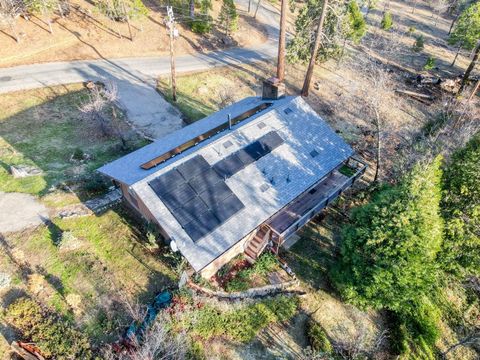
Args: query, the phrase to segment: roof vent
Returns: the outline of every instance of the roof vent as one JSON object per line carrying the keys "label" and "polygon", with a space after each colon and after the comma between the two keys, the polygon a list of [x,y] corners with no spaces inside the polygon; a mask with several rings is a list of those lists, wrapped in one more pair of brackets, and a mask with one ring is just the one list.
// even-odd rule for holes
{"label": "roof vent", "polygon": [[223,144],[224,148],[226,148],[226,149],[232,146],[234,144],[229,140],[225,141]]}
{"label": "roof vent", "polygon": [[284,113],[288,115],[289,114],[293,112],[294,111],[290,108],[288,107],[284,109]]}
{"label": "roof vent", "polygon": [[261,123],[258,123],[257,127],[260,129],[262,129],[266,127],[266,124],[263,122],[259,122]]}
{"label": "roof vent", "polygon": [[265,183],[261,185],[260,189],[263,193],[264,192],[268,190],[270,186],[266,183]]}
{"label": "roof vent", "polygon": [[313,158],[319,155],[318,151],[314,149],[314,151],[313,149],[310,153],[310,156]]}

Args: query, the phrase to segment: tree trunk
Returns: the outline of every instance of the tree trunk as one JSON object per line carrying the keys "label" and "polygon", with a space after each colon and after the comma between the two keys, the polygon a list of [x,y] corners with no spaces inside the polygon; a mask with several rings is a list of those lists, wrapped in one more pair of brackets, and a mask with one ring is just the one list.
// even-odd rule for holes
{"label": "tree trunk", "polygon": [[460,13],[458,13],[452,21],[448,32],[448,35],[450,35],[453,28],[456,22],[460,15]]}
{"label": "tree trunk", "polygon": [[464,89],[468,81],[470,75],[475,66],[479,56],[480,50],[480,41],[479,41],[476,46],[475,51],[473,58],[468,67],[462,79],[462,81],[458,92],[457,95],[460,95]]}
{"label": "tree trunk", "polygon": [[280,22],[279,43],[278,48],[277,71],[277,78],[281,81],[283,81],[285,76],[285,60],[286,38],[286,27],[287,5],[287,0],[281,0],[281,11]]}
{"label": "tree trunk", "polygon": [[460,51],[462,45],[460,45],[457,49],[457,51],[455,55],[454,59],[451,65],[449,66],[453,67],[455,64]]}
{"label": "tree trunk", "polygon": [[342,59],[343,59],[346,46],[346,43],[347,39],[345,36],[343,43],[341,52],[337,62],[337,68],[339,67]]}
{"label": "tree trunk", "polygon": [[412,15],[414,13],[416,8],[417,2],[417,0],[414,0],[414,2],[412,6]]}
{"label": "tree trunk", "polygon": [[468,100],[468,102],[471,101],[476,94],[480,86],[480,79],[479,79],[476,84]]}
{"label": "tree trunk", "polygon": [[133,41],[133,38],[131,26],[129,16],[126,10],[125,2],[123,0],[122,3],[122,10],[125,16],[129,32],[129,36],[131,41]]}
{"label": "tree trunk", "polygon": [[194,19],[195,15],[195,4],[194,0],[190,0],[189,5],[189,15],[191,19]]}
{"label": "tree trunk", "polygon": [[248,3],[248,13],[250,13],[251,9],[251,0],[249,0]]}
{"label": "tree trunk", "polygon": [[378,180],[381,163],[381,140],[380,121],[379,116],[377,113],[376,116],[375,124],[376,130],[376,166],[374,178],[374,182],[377,182]]}
{"label": "tree trunk", "polygon": [[314,45],[307,71],[302,90],[301,94],[303,97],[307,97],[309,92],[310,83],[313,76],[314,66],[315,66],[316,58],[320,46],[323,30],[323,26],[327,11],[328,7],[328,0],[324,0],[324,5],[323,3],[320,19],[316,33],[316,36]]}

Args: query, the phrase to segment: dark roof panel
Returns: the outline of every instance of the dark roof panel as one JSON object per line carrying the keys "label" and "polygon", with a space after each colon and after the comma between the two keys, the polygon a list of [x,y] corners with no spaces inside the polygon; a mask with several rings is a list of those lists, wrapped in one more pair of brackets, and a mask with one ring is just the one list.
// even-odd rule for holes
{"label": "dark roof panel", "polygon": [[197,195],[188,183],[183,183],[183,184],[175,188],[171,191],[169,193],[163,194],[159,196],[161,200],[165,203],[170,210],[178,208],[182,206],[187,202],[192,199]]}
{"label": "dark roof panel", "polygon": [[199,194],[214,186],[220,181],[223,181],[223,178],[218,175],[216,171],[211,168],[207,170],[189,181],[189,183],[195,191]]}
{"label": "dark roof panel", "polygon": [[184,184],[184,179],[178,171],[174,169],[156,178],[148,183],[154,192],[159,196],[166,193],[170,192],[173,188],[178,186]]}
{"label": "dark roof panel", "polygon": [[187,181],[199,175],[204,172],[210,168],[210,166],[207,161],[202,156],[198,155],[180,164],[177,169],[181,174]]}
{"label": "dark roof panel", "polygon": [[232,176],[239,171],[244,168],[244,164],[236,153],[233,153],[222,160],[216,163],[213,167],[216,172],[223,178],[228,178]]}

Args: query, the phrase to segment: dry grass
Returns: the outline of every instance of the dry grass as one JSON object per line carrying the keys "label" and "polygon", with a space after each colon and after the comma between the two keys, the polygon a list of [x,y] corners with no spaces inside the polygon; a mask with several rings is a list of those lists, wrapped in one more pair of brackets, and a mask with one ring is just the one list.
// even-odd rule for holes
{"label": "dry grass", "polygon": [[[17,30],[21,35],[21,41],[17,44],[7,28],[0,31],[0,67],[43,62],[140,56],[155,56],[169,54],[169,43],[166,29],[163,24],[164,16],[164,8],[160,7],[158,2],[150,1],[145,3],[149,9],[149,14],[147,18],[141,21],[133,21],[134,41],[129,41],[127,24],[115,23],[99,13],[89,0],[71,0],[72,12],[68,17],[62,18],[58,15],[53,15],[53,34],[49,33],[45,19],[38,17],[32,17],[29,22],[20,17],[17,22]],[[176,42],[176,54],[182,54],[215,50],[226,46],[220,41],[223,35],[217,30],[207,36],[202,36],[191,32],[185,23],[180,22],[180,37]],[[239,25],[239,30],[234,34],[233,45],[248,46],[265,41],[266,37],[264,29],[260,26],[249,16],[241,14]],[[215,20],[222,2],[213,1],[214,8],[212,15]],[[123,38],[119,39],[118,32]]]}

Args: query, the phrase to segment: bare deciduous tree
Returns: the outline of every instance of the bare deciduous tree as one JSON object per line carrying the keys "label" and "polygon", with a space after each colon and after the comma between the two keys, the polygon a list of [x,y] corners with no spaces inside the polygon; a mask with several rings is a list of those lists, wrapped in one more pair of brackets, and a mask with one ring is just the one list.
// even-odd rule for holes
{"label": "bare deciduous tree", "polygon": [[388,131],[387,127],[393,126],[388,120],[392,109],[396,106],[396,100],[391,75],[383,65],[373,58],[367,56],[355,59],[350,63],[358,72],[360,76],[360,81],[356,82],[356,97],[362,101],[361,107],[364,113],[363,117],[370,125],[375,137],[375,170],[374,181],[378,181],[381,174],[381,169],[383,165],[383,145]]}
{"label": "bare deciduous tree", "polygon": [[[182,333],[176,334],[172,331],[171,321],[168,315],[164,313],[160,313],[154,321],[152,325],[143,332],[140,340],[137,338],[129,338],[129,347],[107,346],[102,352],[103,358],[107,360],[185,360],[188,346],[186,334]],[[146,312],[145,307],[131,302],[119,291],[119,300],[123,307],[134,321],[140,322],[145,318]]]}
{"label": "bare deciduous tree", "polygon": [[470,101],[445,94],[436,105],[435,117],[415,135],[402,146],[401,159],[398,170],[402,173],[409,170],[416,163],[424,161],[429,162],[438,155],[442,155],[447,158],[457,149],[464,147],[473,136],[480,131],[480,112],[477,101]]}
{"label": "bare deciduous tree", "polygon": [[0,25],[4,25],[9,26],[17,42],[20,42],[20,39],[16,29],[16,20],[21,14],[25,12],[25,6],[23,0],[0,0]]}
{"label": "bare deciduous tree", "polygon": [[112,121],[109,116],[106,116],[105,112],[108,107],[114,105],[118,98],[118,91],[115,83],[111,82],[106,82],[104,86],[100,85],[95,85],[91,87],[88,101],[82,104],[79,109],[86,117],[90,119],[96,124],[97,124],[103,136],[117,136],[120,140],[123,147],[126,147],[126,141],[122,133]]}

